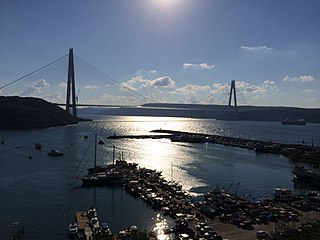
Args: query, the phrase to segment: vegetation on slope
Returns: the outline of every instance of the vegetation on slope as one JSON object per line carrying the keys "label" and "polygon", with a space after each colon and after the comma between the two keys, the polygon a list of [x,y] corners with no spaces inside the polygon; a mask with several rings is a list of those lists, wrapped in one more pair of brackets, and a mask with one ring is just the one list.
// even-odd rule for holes
{"label": "vegetation on slope", "polygon": [[52,104],[42,99],[36,98],[8,97],[0,96],[0,129],[5,130],[16,130],[29,129],[44,128],[74,124],[78,123],[79,119],[76,118],[58,106]]}

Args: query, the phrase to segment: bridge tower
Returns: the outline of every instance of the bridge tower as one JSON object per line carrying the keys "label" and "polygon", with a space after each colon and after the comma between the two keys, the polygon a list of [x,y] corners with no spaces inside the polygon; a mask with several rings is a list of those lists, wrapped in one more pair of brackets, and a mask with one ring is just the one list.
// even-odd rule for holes
{"label": "bridge tower", "polygon": [[[72,115],[75,117],[77,117],[76,98],[75,85],[74,62],[73,53],[73,48],[70,48],[69,51],[69,60],[68,67],[67,90],[66,107],[66,111],[70,113],[70,106],[72,109]],[[70,101],[70,99],[71,100],[71,104]]]}
{"label": "bridge tower", "polygon": [[235,110],[237,110],[237,106],[236,93],[235,84],[235,80],[232,80],[231,83],[230,93],[229,96],[229,102],[228,106],[231,106],[232,94],[233,91],[234,101]]}

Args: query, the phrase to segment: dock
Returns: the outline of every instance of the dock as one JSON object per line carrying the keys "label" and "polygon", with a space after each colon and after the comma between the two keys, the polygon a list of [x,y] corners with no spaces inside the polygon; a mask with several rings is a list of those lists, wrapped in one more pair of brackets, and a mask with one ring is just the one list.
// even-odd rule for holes
{"label": "dock", "polygon": [[[117,171],[121,171],[126,180],[119,186],[124,188],[126,192],[136,198],[139,198],[146,203],[146,206],[152,208],[153,210],[171,218],[175,221],[175,227],[172,229],[166,229],[169,234],[173,234],[178,238],[181,236],[187,236],[191,239],[221,239],[226,238],[230,240],[252,240],[256,239],[256,231],[261,230],[269,232],[273,237],[277,235],[292,231],[293,226],[297,230],[301,230],[306,223],[315,220],[320,220],[320,193],[314,193],[306,195],[298,195],[292,192],[288,189],[283,189],[279,188],[275,189],[274,198],[266,198],[256,201],[252,201],[251,197],[240,196],[223,188],[217,187],[206,193],[202,194],[196,199],[183,189],[183,186],[176,182],[172,181],[168,181],[163,177],[161,172],[155,170],[144,168],[132,163],[118,165]],[[101,233],[101,226],[94,228],[90,221],[91,217],[96,215],[96,210],[92,208],[87,211],[76,212],[76,220],[80,230],[84,233],[87,239]],[[115,239],[125,239],[120,234]]]}
{"label": "dock", "polygon": [[78,225],[78,231],[82,231],[84,234],[86,239],[92,239],[93,237],[93,232],[89,222],[90,220],[88,216],[87,211],[79,211],[81,212],[76,212],[76,221]]}
{"label": "dock", "polygon": [[157,134],[143,135],[117,135],[109,136],[108,139],[160,139],[164,138],[169,139],[173,142],[200,143],[205,143],[205,142],[235,147],[243,148],[256,151],[256,152],[265,153],[280,154],[285,156],[292,160],[302,162],[314,164],[320,166],[320,147],[304,145],[302,144],[295,144],[279,143],[271,141],[265,141],[249,139],[237,138],[218,135],[177,131],[160,129],[158,130],[152,130],[151,132]]}

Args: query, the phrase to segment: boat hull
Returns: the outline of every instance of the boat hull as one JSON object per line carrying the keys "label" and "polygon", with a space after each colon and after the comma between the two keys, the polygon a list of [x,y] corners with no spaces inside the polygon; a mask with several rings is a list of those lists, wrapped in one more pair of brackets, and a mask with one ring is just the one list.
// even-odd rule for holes
{"label": "boat hull", "polygon": [[281,124],[286,125],[304,125],[306,124],[304,119],[301,119],[297,120],[285,120],[281,122]]}
{"label": "boat hull", "polygon": [[320,174],[317,173],[311,170],[309,170],[300,165],[296,165],[294,170],[292,171],[294,175],[294,178],[301,181],[302,182],[304,182],[315,185],[320,185]]}
{"label": "boat hull", "polygon": [[81,178],[83,187],[84,186],[104,186],[109,185],[122,184],[124,180],[124,178],[120,176],[119,177],[115,177],[101,178],[97,178],[91,177],[93,178],[85,177]]}

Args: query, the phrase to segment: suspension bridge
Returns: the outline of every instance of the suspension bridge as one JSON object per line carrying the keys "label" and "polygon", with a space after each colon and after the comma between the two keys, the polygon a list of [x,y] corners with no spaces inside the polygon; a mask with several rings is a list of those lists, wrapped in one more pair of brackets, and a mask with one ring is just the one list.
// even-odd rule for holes
{"label": "suspension bridge", "polygon": [[[67,54],[23,76],[0,87],[0,94],[4,96],[37,97],[60,106],[65,107],[66,111],[77,117],[77,107],[99,107],[116,108],[120,107],[135,108],[143,108],[145,103],[159,103],[153,98],[147,96],[143,93],[138,92],[135,88],[129,86],[111,77],[76,55],[71,48]],[[237,106],[235,87],[235,81],[232,80],[231,85],[229,103],[228,105],[231,106],[232,93],[234,98],[235,110]]]}

